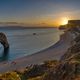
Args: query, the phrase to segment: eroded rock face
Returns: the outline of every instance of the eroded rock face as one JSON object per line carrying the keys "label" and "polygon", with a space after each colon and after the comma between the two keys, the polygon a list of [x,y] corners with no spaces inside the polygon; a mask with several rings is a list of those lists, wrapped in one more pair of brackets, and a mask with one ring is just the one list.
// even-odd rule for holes
{"label": "eroded rock face", "polygon": [[4,33],[0,32],[0,43],[4,46],[4,50],[5,49],[9,48],[9,43],[8,43],[6,35]]}
{"label": "eroded rock face", "polygon": [[71,46],[68,50],[64,55],[64,57],[63,55],[60,61],[60,65],[58,66],[57,67],[54,74],[52,75],[56,75],[55,76],[54,80],[80,80],[80,35],[78,35],[75,39],[75,41],[74,39],[75,44]]}
{"label": "eroded rock face", "polygon": [[48,73],[49,74],[48,77],[47,77],[43,80],[49,80],[47,79],[52,80],[80,80],[80,34],[78,34],[74,40],[73,40],[75,44],[71,45],[69,49],[67,51],[61,58],[61,61],[60,59],[58,66],[57,64],[56,69]]}
{"label": "eroded rock face", "polygon": [[56,76],[52,79],[57,80],[75,80],[78,75],[80,76],[80,60],[79,62],[80,56],[80,52],[74,55],[71,55],[69,59],[68,57],[68,59],[63,61],[64,62],[60,62],[62,63],[58,66],[57,67],[55,71],[55,74],[52,74]]}

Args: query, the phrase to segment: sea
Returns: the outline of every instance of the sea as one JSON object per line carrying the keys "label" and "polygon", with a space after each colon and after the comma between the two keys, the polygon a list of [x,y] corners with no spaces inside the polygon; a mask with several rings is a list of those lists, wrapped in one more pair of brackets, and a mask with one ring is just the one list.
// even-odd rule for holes
{"label": "sea", "polygon": [[9,44],[9,46],[10,46],[8,51],[4,51],[4,48],[2,44],[0,42],[0,62],[5,61],[11,61],[15,59],[19,59],[18,58],[34,54],[47,48],[53,45],[59,41],[60,37],[60,36],[62,33],[62,31],[57,28],[28,28],[30,29],[26,28],[16,28],[18,29],[14,28],[9,28],[11,29],[7,28],[8,29],[3,28],[5,29],[0,29],[0,32],[2,32],[6,34]]}

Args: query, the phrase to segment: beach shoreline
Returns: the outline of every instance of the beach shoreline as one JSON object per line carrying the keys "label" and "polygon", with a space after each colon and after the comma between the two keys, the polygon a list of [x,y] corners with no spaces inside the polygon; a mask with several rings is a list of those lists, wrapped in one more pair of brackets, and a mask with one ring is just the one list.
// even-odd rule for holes
{"label": "beach shoreline", "polygon": [[25,68],[30,65],[39,64],[43,63],[44,61],[51,60],[56,60],[54,59],[59,60],[61,57],[67,50],[70,46],[71,45],[71,41],[73,40],[72,36],[73,37],[71,33],[70,32],[66,32],[60,36],[60,39],[57,43],[50,47],[44,50],[31,55],[16,59],[14,61],[4,62],[0,63],[0,73],[8,72],[9,71],[18,70],[24,68]]}

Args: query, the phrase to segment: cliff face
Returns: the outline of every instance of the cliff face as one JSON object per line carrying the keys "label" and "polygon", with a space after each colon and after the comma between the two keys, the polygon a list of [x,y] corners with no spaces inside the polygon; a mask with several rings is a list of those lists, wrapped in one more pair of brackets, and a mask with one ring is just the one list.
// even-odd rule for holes
{"label": "cliff face", "polygon": [[68,58],[59,64],[59,65],[56,69],[54,75],[53,73],[54,77],[55,75],[54,80],[80,80],[80,52],[79,52],[75,54],[73,54]]}
{"label": "cliff face", "polygon": [[55,70],[48,73],[48,74],[45,79],[45,80],[49,80],[47,79],[52,80],[80,80],[80,35],[79,30],[78,32],[74,30],[76,29],[73,29],[73,33],[75,34],[75,31],[77,33],[76,37],[73,41],[72,45],[71,46],[68,50],[61,58],[61,60],[60,60],[58,65],[57,65]]}
{"label": "cliff face", "polygon": [[76,37],[73,41],[73,44],[72,45],[68,50],[62,57],[60,61],[61,61],[61,64],[57,67],[56,72],[57,73],[55,73],[58,77],[53,80],[80,80],[80,35],[79,31],[80,33],[79,29],[73,29],[71,30],[75,33],[77,33]]}

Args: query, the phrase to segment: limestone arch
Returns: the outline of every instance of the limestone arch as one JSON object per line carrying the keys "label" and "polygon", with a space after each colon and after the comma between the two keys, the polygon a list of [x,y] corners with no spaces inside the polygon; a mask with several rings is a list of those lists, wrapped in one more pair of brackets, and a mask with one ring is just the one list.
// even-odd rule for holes
{"label": "limestone arch", "polygon": [[6,36],[4,33],[0,32],[0,43],[3,45],[4,49],[8,49],[9,48],[9,44]]}

